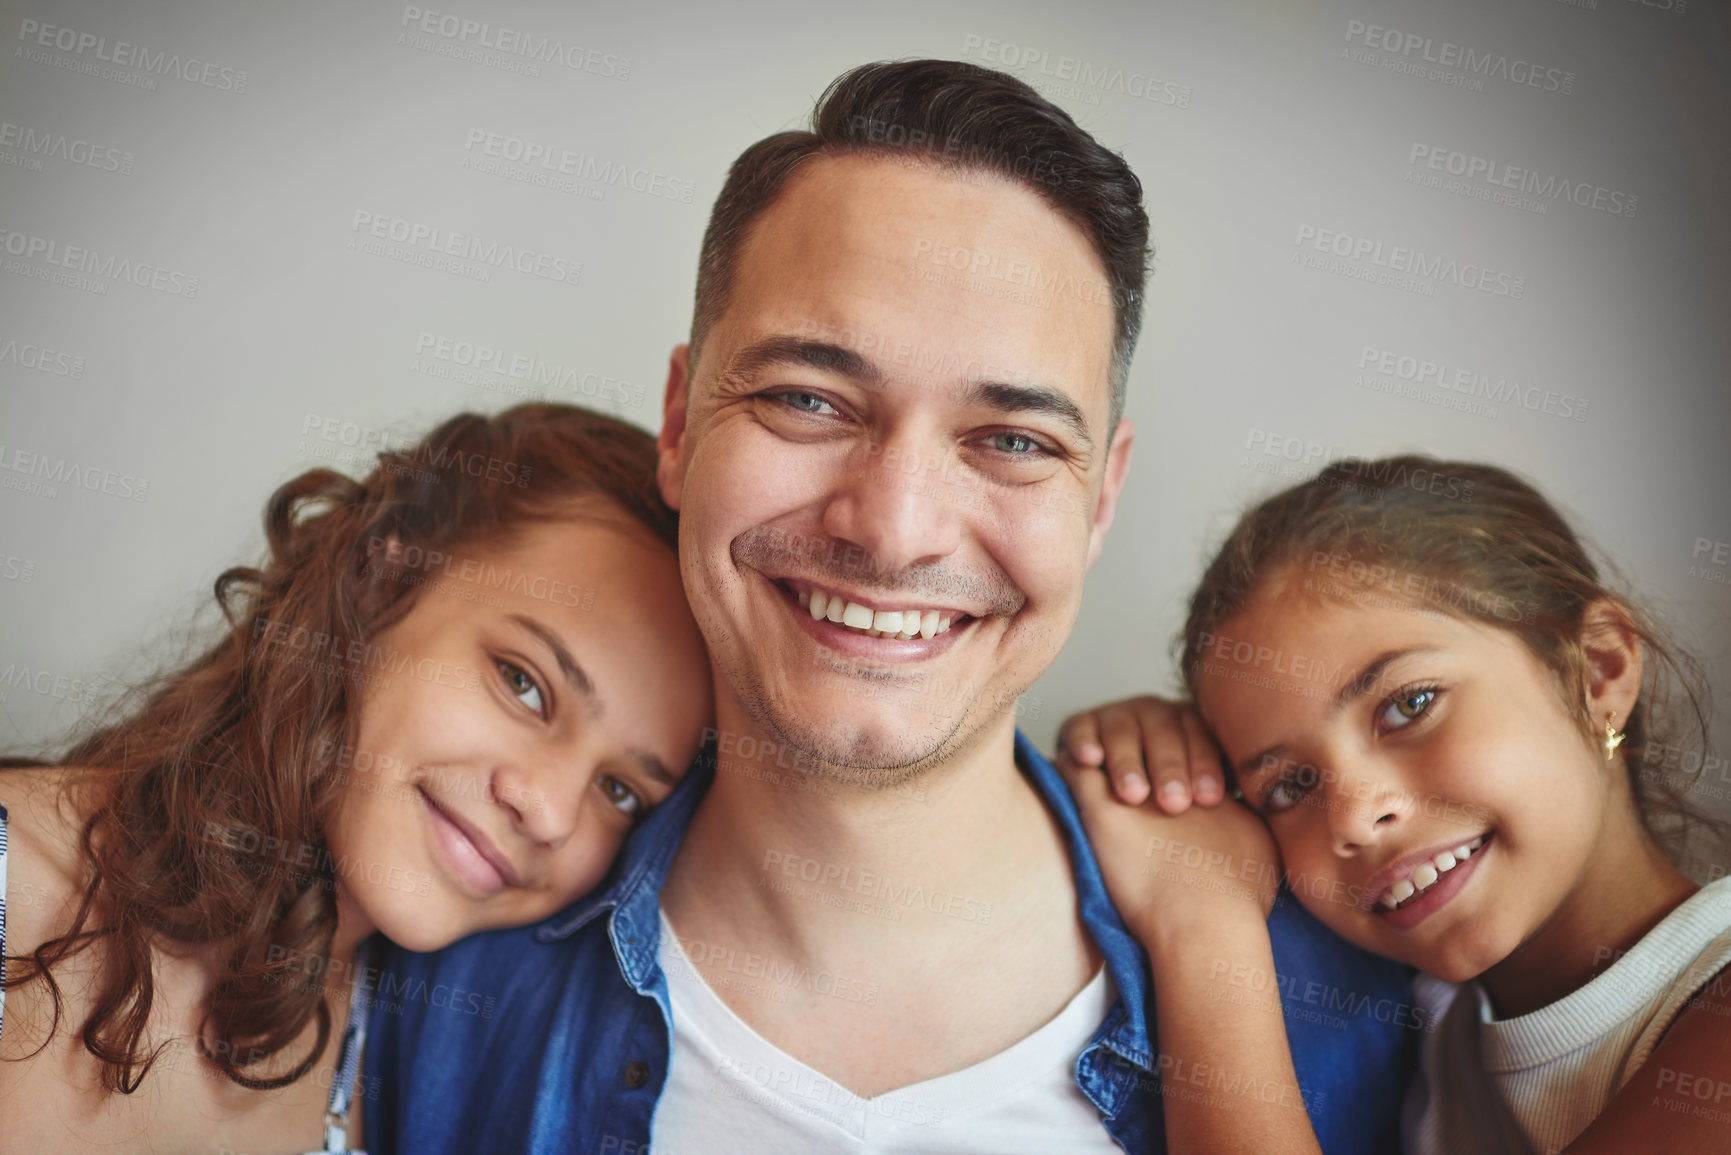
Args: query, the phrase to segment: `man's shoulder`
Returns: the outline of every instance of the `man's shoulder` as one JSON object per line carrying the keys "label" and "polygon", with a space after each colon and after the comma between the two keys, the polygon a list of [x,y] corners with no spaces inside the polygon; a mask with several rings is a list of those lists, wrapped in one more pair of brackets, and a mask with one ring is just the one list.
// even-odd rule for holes
{"label": "man's shoulder", "polygon": [[602,910],[578,927],[562,925],[559,916],[524,926],[497,929],[471,934],[437,951],[416,952],[385,941],[375,953],[374,962],[382,976],[411,977],[431,981],[450,982],[468,975],[485,975],[494,986],[544,990],[549,974],[569,974],[574,959],[593,950],[597,938],[604,947],[607,936],[607,910]]}
{"label": "man's shoulder", "polygon": [[1403,986],[1409,985],[1406,968],[1401,963],[1365,950],[1351,943],[1326,926],[1303,906],[1291,892],[1283,887],[1267,922],[1278,964],[1288,962],[1295,968],[1329,970],[1350,967],[1358,973],[1384,977]]}

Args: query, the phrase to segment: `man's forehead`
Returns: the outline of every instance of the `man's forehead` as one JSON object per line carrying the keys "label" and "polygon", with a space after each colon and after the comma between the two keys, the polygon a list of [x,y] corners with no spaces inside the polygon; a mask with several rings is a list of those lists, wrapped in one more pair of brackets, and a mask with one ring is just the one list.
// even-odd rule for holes
{"label": "man's forehead", "polygon": [[717,329],[729,329],[729,354],[773,336],[830,345],[858,356],[885,378],[914,379],[927,387],[959,388],[975,382],[1068,386],[1080,402],[1105,404],[1113,329],[1112,297],[1097,257],[1084,234],[1031,191],[1004,180],[963,180],[937,167],[846,156],[819,160],[759,218],[742,248],[727,309]]}
{"label": "man's forehead", "polygon": [[1005,176],[949,164],[919,163],[866,153],[814,157],[799,168],[756,222],[741,254],[816,237],[847,237],[878,249],[893,241],[912,257],[917,242],[964,244],[971,240],[1029,250],[1054,262],[1088,267],[1089,273],[1105,274],[1086,233],[1029,187]]}

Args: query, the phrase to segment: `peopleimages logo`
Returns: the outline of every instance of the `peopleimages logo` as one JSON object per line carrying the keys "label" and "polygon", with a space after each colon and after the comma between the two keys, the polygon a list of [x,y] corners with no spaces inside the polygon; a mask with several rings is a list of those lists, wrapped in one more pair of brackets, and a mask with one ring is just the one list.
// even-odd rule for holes
{"label": "peopleimages logo", "polygon": [[0,363],[9,363],[55,376],[82,378],[86,361],[83,356],[27,342],[21,343],[16,338],[6,338],[0,345]]}
{"label": "peopleimages logo", "polygon": [[[552,176],[561,176],[602,187],[614,186],[657,198],[688,204],[693,202],[695,183],[657,171],[601,159],[593,155],[548,143],[472,127],[466,135],[464,150],[492,160],[521,165],[523,169]],[[482,167],[487,162],[465,157],[463,167],[476,167],[477,171],[493,171]],[[498,175],[512,176],[511,170],[501,168]],[[531,176],[528,183],[538,183]]]}
{"label": "peopleimages logo", "polygon": [[[1561,201],[1615,215],[1634,217],[1638,203],[1636,194],[1604,187],[1587,181],[1573,180],[1553,174],[1542,175],[1536,170],[1444,147],[1414,142],[1409,152],[1409,183],[1418,177],[1418,183],[1543,213],[1552,202]],[[1428,173],[1446,174],[1469,183],[1471,187],[1456,188],[1444,186],[1439,179],[1426,181]]]}
{"label": "peopleimages logo", "polygon": [[[1427,295],[1434,295],[1433,281],[1519,300],[1525,296],[1526,277],[1494,270],[1476,262],[1464,262],[1400,245],[1384,246],[1383,241],[1302,223],[1296,232],[1292,262]],[[1324,257],[1306,259],[1305,248]]]}
{"label": "peopleimages logo", "polygon": [[[74,274],[67,283],[80,282],[73,286],[106,293],[105,281],[130,283],[136,286],[187,298],[196,298],[200,277],[160,265],[102,253],[94,249],[0,226],[0,252],[27,262],[35,262]],[[8,262],[4,271],[51,280],[59,280],[43,270],[32,271],[30,265]],[[81,274],[100,279],[91,283]]]}
{"label": "peopleimages logo", "polygon": [[[1423,74],[1428,79],[1444,80],[1462,87],[1482,88],[1483,79],[1496,79],[1565,95],[1573,93],[1576,73],[1491,51],[1484,51],[1449,41],[1356,20],[1347,20],[1342,56],[1360,63],[1378,65],[1393,71]],[[1459,84],[1459,80],[1480,80],[1478,85]],[[1369,53],[1355,53],[1355,48],[1376,50]]]}
{"label": "peopleimages logo", "polygon": [[[528,63],[559,65],[571,70],[590,73],[604,78],[624,81],[629,78],[631,63],[630,57],[608,53],[550,37],[410,5],[404,8],[400,26],[413,32],[440,38],[451,46],[490,51]],[[463,56],[459,52],[442,54]]]}
{"label": "peopleimages logo", "polygon": [[[420,331],[414,349],[419,358],[416,371],[491,390],[493,377],[503,377],[523,384],[523,396],[539,388],[640,407],[647,400],[645,387],[579,367],[553,362],[522,352],[501,349],[487,344]],[[443,366],[431,364],[428,360],[442,362]],[[494,391],[519,392],[511,389]]]}
{"label": "peopleimages logo", "polygon": [[[62,485],[140,502],[148,497],[149,482],[131,475],[80,464],[70,459],[16,448],[0,441],[0,487],[26,490],[51,497],[57,493],[56,486]],[[19,482],[8,474],[16,474],[29,479],[27,483]]]}
{"label": "peopleimages logo", "polygon": [[[582,263],[562,256],[502,243],[387,214],[357,209],[352,216],[350,247],[381,256],[405,258],[405,262],[435,266],[442,257],[465,263],[475,272],[486,274],[486,267],[505,268],[553,282],[574,285],[581,279]],[[381,243],[387,240],[403,248],[399,253]],[[484,275],[475,279],[489,279]]]}
{"label": "peopleimages logo", "polygon": [[[1358,361],[1358,369],[1419,386],[1431,386],[1467,397],[1578,422],[1585,421],[1590,408],[1590,400],[1574,395],[1525,385],[1506,377],[1496,377],[1467,367],[1451,366],[1445,362],[1367,345],[1362,347]],[[1369,386],[1363,376],[1356,383]]]}
{"label": "peopleimages logo", "polygon": [[156,76],[177,78],[188,83],[238,94],[246,90],[249,75],[246,71],[162,50],[153,52],[144,46],[100,36],[68,27],[46,24],[25,18],[21,23],[17,39],[27,48],[53,49],[79,57],[88,56],[93,59]]}
{"label": "peopleimages logo", "polygon": [[1077,88],[1071,93],[1059,88],[1057,94],[1066,97],[1081,95],[1091,104],[1099,103],[1097,93],[1108,92],[1179,108],[1188,108],[1193,92],[1191,86],[1138,71],[1097,64],[1067,55],[1055,56],[1040,48],[969,34],[964,39],[963,57],[979,59],[1009,69],[1027,72],[1063,85],[1074,84]]}
{"label": "peopleimages logo", "polygon": [[0,149],[16,150],[25,157],[37,160],[52,159],[104,171],[130,175],[136,158],[131,152],[54,132],[21,125],[8,121],[0,121]]}

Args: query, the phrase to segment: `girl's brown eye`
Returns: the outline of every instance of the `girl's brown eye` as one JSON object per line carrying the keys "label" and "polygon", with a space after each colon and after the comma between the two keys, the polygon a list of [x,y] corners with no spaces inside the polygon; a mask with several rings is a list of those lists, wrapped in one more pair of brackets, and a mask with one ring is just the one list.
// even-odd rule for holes
{"label": "girl's brown eye", "polygon": [[539,716],[545,713],[543,698],[539,687],[531,675],[515,664],[501,660],[497,664],[509,692]]}
{"label": "girl's brown eye", "polygon": [[597,780],[598,785],[611,804],[624,813],[630,816],[635,816],[643,810],[644,804],[640,796],[622,781],[609,774],[600,774]]}
{"label": "girl's brown eye", "polygon": [[1403,727],[1424,714],[1437,697],[1437,691],[1433,687],[1413,690],[1402,690],[1391,698],[1383,710],[1380,720],[1385,727],[1395,729]]}

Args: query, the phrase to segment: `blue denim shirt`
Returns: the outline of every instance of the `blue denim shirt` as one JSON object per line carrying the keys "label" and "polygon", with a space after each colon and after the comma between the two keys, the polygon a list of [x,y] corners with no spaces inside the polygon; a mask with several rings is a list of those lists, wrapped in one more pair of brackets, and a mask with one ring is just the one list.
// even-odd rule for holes
{"label": "blue denim shirt", "polygon": [[[393,947],[378,979],[364,1068],[383,1088],[365,1107],[365,1142],[373,1155],[457,1155],[497,1151],[598,1155],[648,1155],[655,1108],[667,1075],[672,1039],[669,987],[658,963],[660,891],[691,818],[714,776],[712,747],[632,836],[603,887],[540,925],[473,935],[439,952],[420,954]],[[1394,963],[1366,954],[1331,934],[1284,892],[1269,922],[1280,988],[1303,1101],[1326,1153],[1376,1155],[1399,1150],[1398,1112],[1416,1054],[1407,971]],[[1070,842],[1080,913],[1118,987],[1118,999],[1074,1065],[1078,1087],[1099,1109],[1103,1126],[1127,1153],[1164,1153],[1161,1076],[1169,1093],[1209,1093],[1222,1102],[1256,1092],[1214,1073],[1159,1057],[1151,1033],[1152,995],[1146,957],[1112,907],[1069,791],[1051,764],[1018,732],[1016,762],[1054,813]],[[1243,977],[1246,996],[1270,997],[1265,978]]]}

